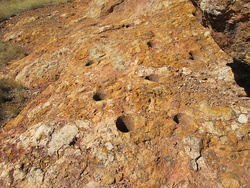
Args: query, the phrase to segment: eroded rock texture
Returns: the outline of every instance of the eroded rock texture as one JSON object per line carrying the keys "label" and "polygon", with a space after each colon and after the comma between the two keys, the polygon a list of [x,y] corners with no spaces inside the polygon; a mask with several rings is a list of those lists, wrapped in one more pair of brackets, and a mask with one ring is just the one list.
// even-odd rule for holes
{"label": "eroded rock texture", "polygon": [[232,69],[227,65],[234,62],[214,41],[208,28],[203,27],[194,15],[196,9],[189,0],[138,1],[108,0],[103,1],[89,0],[45,8],[27,12],[1,23],[1,41],[23,45],[29,54],[21,59],[11,61],[0,72],[1,78],[13,78],[29,90],[40,90],[34,94],[35,98],[25,106],[18,116],[5,125],[0,134],[1,145],[0,152],[0,187],[219,187],[249,187],[250,161],[249,151],[250,147],[250,103],[245,90],[237,85]]}
{"label": "eroded rock texture", "polygon": [[[203,24],[206,25],[206,24],[210,25],[213,30],[212,35],[215,39],[215,40],[221,47],[224,50],[236,59],[250,63],[250,24],[249,20],[250,16],[250,4],[249,0],[223,0],[219,1],[215,0],[190,0],[199,8],[197,9],[204,13],[203,20]],[[202,22],[202,15],[197,14],[201,19]]]}

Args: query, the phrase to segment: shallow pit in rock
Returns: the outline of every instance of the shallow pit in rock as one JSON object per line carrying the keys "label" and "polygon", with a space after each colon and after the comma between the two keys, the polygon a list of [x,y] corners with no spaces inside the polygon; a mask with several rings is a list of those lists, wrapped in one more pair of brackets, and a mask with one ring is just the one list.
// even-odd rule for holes
{"label": "shallow pit in rock", "polygon": [[153,74],[150,75],[146,76],[145,75],[145,79],[150,81],[157,82],[161,79],[160,78],[159,75]]}
{"label": "shallow pit in rock", "polygon": [[94,62],[94,61],[91,60],[89,61],[84,65],[86,66],[90,66],[95,63]]}
{"label": "shallow pit in rock", "polygon": [[179,119],[178,114],[173,117],[173,121],[175,121],[178,125],[179,123]]}
{"label": "shallow pit in rock", "polygon": [[150,41],[148,41],[147,44],[148,47],[151,48],[153,47],[153,43]]}
{"label": "shallow pit in rock", "polygon": [[117,129],[121,132],[126,133],[131,131],[133,126],[132,125],[132,118],[129,116],[122,116],[118,117],[116,121],[116,125]]}
{"label": "shallow pit in rock", "polygon": [[93,96],[93,100],[98,101],[100,101],[104,99],[104,95],[102,93],[98,92],[96,92]]}

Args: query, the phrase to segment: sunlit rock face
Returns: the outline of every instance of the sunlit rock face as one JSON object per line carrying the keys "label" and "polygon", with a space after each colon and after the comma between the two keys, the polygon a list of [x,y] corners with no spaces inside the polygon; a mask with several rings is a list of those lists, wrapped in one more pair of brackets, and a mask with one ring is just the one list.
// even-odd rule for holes
{"label": "sunlit rock face", "polygon": [[209,26],[213,29],[212,35],[217,43],[219,44],[221,48],[231,55],[234,58],[245,62],[250,63],[250,24],[249,20],[250,16],[250,2],[247,0],[223,0],[219,1],[213,0],[191,0],[194,4],[199,9],[203,12],[203,24]]}
{"label": "sunlit rock face", "polygon": [[249,182],[250,164],[249,158],[250,104],[246,88],[237,86],[236,76],[229,65],[234,63],[233,59],[220,49],[211,36],[210,29],[202,26],[196,16],[196,9],[189,0],[136,1],[128,0],[80,1],[39,9],[21,14],[0,24],[0,35],[3,42],[22,46],[27,52],[26,56],[9,62],[0,71],[0,78],[10,78],[22,85],[33,98],[25,106],[18,115],[1,128],[0,138],[1,142],[0,153],[0,187],[153,187],[247,187]]}

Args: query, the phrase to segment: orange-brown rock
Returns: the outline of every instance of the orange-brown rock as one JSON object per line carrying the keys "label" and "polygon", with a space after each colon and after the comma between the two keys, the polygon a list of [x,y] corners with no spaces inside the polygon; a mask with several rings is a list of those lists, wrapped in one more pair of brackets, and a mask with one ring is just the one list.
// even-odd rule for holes
{"label": "orange-brown rock", "polygon": [[1,23],[1,41],[21,45],[27,50],[28,55],[20,59],[13,60],[0,70],[0,78],[13,78],[28,90],[40,90],[34,94],[35,98],[25,106],[17,117],[8,122],[1,130],[0,137],[1,142],[0,155],[0,187],[222,187],[248,187],[250,170],[249,152],[250,148],[250,104],[247,92],[235,83],[234,74],[228,64],[234,62],[214,41],[208,28],[204,28],[193,14],[197,10],[189,0],[152,1],[112,0],[99,1],[95,0],[82,1],[78,0],[71,3],[48,7],[27,12]]}

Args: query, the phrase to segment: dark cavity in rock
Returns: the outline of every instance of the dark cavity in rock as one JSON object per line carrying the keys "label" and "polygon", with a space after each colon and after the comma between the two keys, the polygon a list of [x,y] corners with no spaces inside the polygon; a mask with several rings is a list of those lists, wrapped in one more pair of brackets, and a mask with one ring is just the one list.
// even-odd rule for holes
{"label": "dark cavity in rock", "polygon": [[150,74],[152,75],[145,76],[145,79],[151,81],[158,82],[160,78],[159,77],[159,76],[155,74]]}
{"label": "dark cavity in rock", "polygon": [[178,124],[179,124],[179,119],[178,115],[180,114],[178,114],[174,116],[173,120]]}
{"label": "dark cavity in rock", "polygon": [[91,59],[91,61],[88,61],[85,65],[85,66],[89,66],[93,64],[94,63]]}
{"label": "dark cavity in rock", "polygon": [[126,125],[123,119],[125,118],[123,117],[119,117],[116,121],[116,126],[118,130],[124,133],[130,132],[129,131],[129,130]]}
{"label": "dark cavity in rock", "polygon": [[93,96],[93,98],[95,101],[99,101],[103,100],[103,96],[99,93],[95,93]]}
{"label": "dark cavity in rock", "polygon": [[235,59],[234,59],[233,63],[228,63],[227,65],[231,67],[234,74],[235,80],[236,82],[239,86],[244,88],[246,93],[247,93],[248,98],[250,95],[250,65],[242,61]]}

